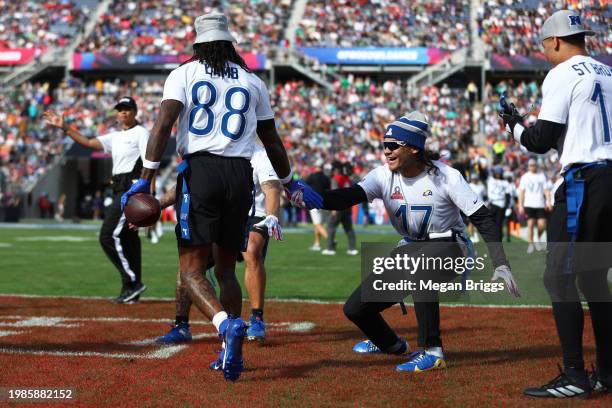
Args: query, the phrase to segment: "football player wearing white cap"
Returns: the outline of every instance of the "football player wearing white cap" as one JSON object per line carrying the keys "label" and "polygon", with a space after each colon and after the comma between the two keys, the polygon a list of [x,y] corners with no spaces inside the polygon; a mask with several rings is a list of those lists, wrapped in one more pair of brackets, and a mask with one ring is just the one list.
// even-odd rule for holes
{"label": "football player wearing white cap", "polygon": [[[384,153],[388,163],[374,169],[359,183],[350,187],[328,191],[323,194],[324,209],[341,210],[362,202],[382,199],[396,231],[403,237],[398,246],[398,250],[416,251],[425,256],[434,256],[455,258],[465,256],[464,249],[472,246],[464,233],[465,226],[462,219],[461,211],[467,215],[486,241],[495,269],[493,279],[503,279],[509,292],[518,297],[518,290],[501,244],[502,237],[490,212],[458,171],[437,160],[437,156],[425,150],[425,140],[429,133],[428,119],[424,114],[414,111],[398,119],[387,127],[384,139]],[[405,354],[408,350],[408,343],[398,337],[381,316],[381,312],[398,302],[381,301],[365,302],[362,297],[371,287],[373,275],[369,275],[344,304],[344,314],[361,329],[368,339],[357,344],[352,350],[359,353],[378,353]],[[396,367],[398,371],[418,372],[445,367],[445,359],[442,348],[438,292],[417,289],[411,293],[418,325],[418,345],[424,349],[409,356],[409,361]],[[454,271],[440,271],[436,269],[427,269],[416,273],[418,278],[436,279],[441,282],[448,282],[460,276]]]}
{"label": "football player wearing white cap", "polygon": [[[193,46],[194,56],[170,73],[165,84],[159,117],[154,126],[148,145],[141,177],[122,198],[124,204],[134,193],[149,193],[150,186],[174,124],[178,120],[177,151],[182,158],[177,181],[177,216],[179,223],[176,228],[181,280],[186,287],[191,300],[205,316],[211,319],[223,342],[220,358],[224,377],[231,381],[237,380],[243,370],[242,345],[247,329],[245,322],[240,318],[242,303],[241,289],[235,275],[236,256],[241,249],[252,200],[253,178],[250,162],[255,146],[255,137],[259,136],[275,171],[291,196],[292,202],[312,208],[322,205],[320,196],[300,180],[293,180],[288,157],[276,129],[268,92],[263,82],[251,72],[232,44],[235,40],[229,31],[227,18],[222,13],[209,13],[195,19],[196,38]],[[219,299],[210,283],[203,275],[213,244],[216,270],[220,288]]]}
{"label": "football player wearing white cap", "polygon": [[[552,300],[553,312],[563,353],[564,370],[550,382],[539,387],[526,389],[525,394],[534,397],[588,397],[594,389],[612,389],[612,300],[607,280],[607,270],[612,263],[609,246],[603,251],[602,243],[612,243],[612,133],[611,127],[612,69],[587,55],[585,37],[595,33],[584,28],[579,15],[575,11],[563,10],[556,12],[543,23],[541,37],[544,54],[553,67],[546,76],[542,88],[543,98],[537,122],[531,127],[525,128],[515,107],[503,100],[501,115],[507,129],[519,143],[532,152],[544,153],[553,148],[558,150],[564,182],[557,190],[547,232],[548,250],[544,282]],[[597,352],[597,370],[589,381],[584,364],[582,341],[584,314],[576,285],[576,280],[589,305]]]}
{"label": "football player wearing white cap", "polygon": [[122,288],[118,297],[111,299],[112,303],[133,303],[138,302],[140,294],[148,288],[141,282],[141,244],[137,230],[130,229],[120,203],[121,194],[128,190],[141,171],[150,132],[137,121],[137,105],[134,99],[128,96],[123,96],[117,103],[114,108],[117,112],[117,120],[121,129],[107,134],[92,138],[84,137],[75,126],[70,126],[64,121],[64,117],[50,111],[46,111],[43,116],[47,123],[64,131],[66,135],[83,147],[112,154],[112,184],[114,196],[113,203],[105,214],[104,220],[100,232],[99,241],[107,256],[120,273],[122,281]]}

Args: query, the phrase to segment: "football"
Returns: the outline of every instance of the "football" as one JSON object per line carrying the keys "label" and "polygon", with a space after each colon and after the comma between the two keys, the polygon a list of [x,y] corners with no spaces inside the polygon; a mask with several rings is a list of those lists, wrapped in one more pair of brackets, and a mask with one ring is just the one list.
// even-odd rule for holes
{"label": "football", "polygon": [[154,196],[147,194],[139,193],[130,197],[125,207],[124,212],[128,222],[139,227],[147,227],[153,225],[159,220],[161,213],[161,207],[159,202]]}

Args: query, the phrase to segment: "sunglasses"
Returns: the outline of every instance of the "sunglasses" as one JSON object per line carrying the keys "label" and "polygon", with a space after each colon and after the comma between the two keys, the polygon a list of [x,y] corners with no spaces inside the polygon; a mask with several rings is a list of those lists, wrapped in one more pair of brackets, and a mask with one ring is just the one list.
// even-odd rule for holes
{"label": "sunglasses", "polygon": [[402,146],[404,146],[406,145],[402,142],[392,142],[388,141],[390,142],[383,142],[384,148],[385,149],[389,149],[387,150],[393,151],[397,149]]}

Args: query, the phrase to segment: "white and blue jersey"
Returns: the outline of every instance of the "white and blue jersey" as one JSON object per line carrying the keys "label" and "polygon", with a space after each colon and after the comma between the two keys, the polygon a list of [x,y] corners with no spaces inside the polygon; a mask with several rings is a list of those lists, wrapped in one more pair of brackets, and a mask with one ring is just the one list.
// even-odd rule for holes
{"label": "white and blue jersey", "polygon": [[478,210],[484,203],[470,187],[459,171],[439,161],[434,161],[435,165],[439,170],[437,175],[425,171],[418,176],[413,178],[404,177],[389,170],[388,165],[381,166],[368,173],[362,181],[358,183],[366,193],[369,202],[377,198],[382,199],[392,224],[397,232],[404,237],[408,237],[413,240],[426,239],[428,233],[443,233],[451,230],[462,232],[465,227],[460,212],[464,212],[468,217]]}
{"label": "white and blue jersey", "polygon": [[271,108],[269,94],[264,83],[257,75],[247,72],[235,63],[229,63],[224,77],[213,71],[208,65],[193,61],[174,69],[166,79],[162,101],[170,99],[180,101],[184,106],[179,118],[177,140],[177,153],[182,156],[200,151],[205,151],[216,155],[228,157],[242,157],[250,159],[254,150],[257,122],[262,120],[273,119],[274,115]]}
{"label": "white and blue jersey", "polygon": [[543,99],[538,119],[550,121],[566,125],[560,161],[562,165],[562,174],[574,163],[588,163],[604,160],[612,160],[612,68],[588,56],[576,55],[561,63],[549,71],[542,86]]}

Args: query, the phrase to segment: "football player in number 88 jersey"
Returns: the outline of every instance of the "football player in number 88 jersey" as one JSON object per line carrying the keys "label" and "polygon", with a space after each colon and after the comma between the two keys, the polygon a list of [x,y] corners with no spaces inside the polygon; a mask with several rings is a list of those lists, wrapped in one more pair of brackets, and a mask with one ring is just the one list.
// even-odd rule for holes
{"label": "football player in number 88 jersey", "polygon": [[[174,123],[178,118],[177,151],[183,160],[178,168],[177,189],[177,217],[179,221],[176,230],[179,252],[179,266],[182,283],[186,286],[190,299],[215,326],[223,343],[222,356],[222,370],[226,380],[237,381],[243,369],[242,345],[246,332],[246,325],[240,317],[242,304],[241,289],[235,275],[236,256],[242,247],[244,233],[252,200],[253,177],[249,160],[255,148],[255,137],[259,136],[275,171],[296,203],[312,208],[321,206],[321,197],[301,181],[294,181],[285,149],[277,132],[267,90],[262,81],[251,72],[232,44],[235,40],[229,31],[227,18],[221,13],[209,13],[195,19],[196,38],[193,46],[194,57],[170,73],[165,83],[160,113],[149,139],[141,177],[122,197],[123,206],[134,193],[150,193],[150,181],[154,176]],[[215,259],[217,277],[219,281],[221,303],[210,283],[201,273],[205,268],[214,243],[216,244]]]}
{"label": "football player in number 88 jersey", "polygon": [[[418,247],[418,253],[433,256],[433,251],[442,258],[463,256],[459,240],[465,240],[461,211],[467,215],[486,241],[495,268],[494,279],[502,278],[512,294],[518,297],[518,291],[501,244],[501,235],[490,212],[458,171],[439,161],[432,160],[424,148],[425,140],[429,133],[429,124],[425,114],[415,111],[398,119],[387,127],[384,139],[384,153],[388,164],[373,169],[359,184],[346,188],[333,190],[323,193],[324,209],[339,210],[367,200],[382,199],[395,229],[403,238],[400,244],[405,244],[408,251]],[[371,302],[362,301],[362,296],[371,287],[373,275],[369,275],[344,304],[345,315],[361,329],[368,339],[356,345],[353,350],[360,353],[383,352],[402,355],[408,351],[408,343],[398,338],[379,313],[398,302],[379,301]],[[418,344],[424,350],[412,354],[407,362],[398,366],[397,371],[417,372],[446,367],[440,334],[438,294],[417,290],[411,292],[418,325]],[[447,282],[460,276],[454,271],[447,271],[442,280]],[[418,272],[422,278],[438,270],[429,269]],[[432,242],[441,243],[446,252],[439,254],[439,244],[428,245]]]}
{"label": "football player in number 88 jersey", "polygon": [[[529,388],[524,391],[527,396],[561,398],[576,397],[587,398],[593,389],[612,389],[612,299],[607,280],[608,269],[612,262],[609,244],[612,240],[612,125],[612,68],[588,56],[584,37],[595,33],[584,28],[577,12],[562,9],[549,17],[542,26],[541,39],[545,57],[553,65],[542,85],[542,103],[537,123],[526,129],[515,107],[502,99],[500,115],[507,129],[518,143],[535,153],[545,153],[553,147],[559,152],[564,182],[555,192],[554,205],[547,230],[548,250],[544,282],[552,301],[552,308],[562,347],[564,370],[551,381],[539,387]],[[582,344],[584,314],[576,286],[576,279],[589,305],[597,350],[597,371],[590,380],[585,371]]]}

